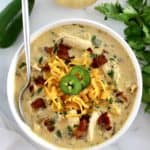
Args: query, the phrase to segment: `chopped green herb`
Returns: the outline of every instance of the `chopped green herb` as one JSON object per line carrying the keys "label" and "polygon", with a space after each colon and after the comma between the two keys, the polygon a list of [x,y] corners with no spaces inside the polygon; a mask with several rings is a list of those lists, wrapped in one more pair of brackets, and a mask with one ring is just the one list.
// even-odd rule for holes
{"label": "chopped green herb", "polygon": [[113,79],[114,75],[114,70],[112,68],[110,71],[109,70],[107,74],[109,75],[109,77]]}
{"label": "chopped green herb", "polygon": [[62,113],[65,115],[68,113],[65,111]]}
{"label": "chopped green herb", "polygon": [[97,48],[100,46],[101,42],[102,41],[95,36],[97,35],[93,35],[91,39],[93,45]]}
{"label": "chopped green herb", "polygon": [[42,88],[38,88],[36,92],[38,94],[40,94],[42,92],[43,88],[41,87]]}
{"label": "chopped green herb", "polygon": [[19,69],[21,69],[27,65],[25,64],[27,63],[23,62],[19,65]]}
{"label": "chopped green herb", "polygon": [[76,124],[75,123],[73,127],[76,128],[79,126]]}
{"label": "chopped green herb", "polygon": [[62,138],[62,134],[60,130],[57,130],[56,132],[56,136],[60,138]]}
{"label": "chopped green herb", "polygon": [[112,57],[108,59],[111,61],[115,61],[115,58]]}
{"label": "chopped green herb", "polygon": [[105,81],[103,80],[101,80],[104,85],[105,83]]}
{"label": "chopped green herb", "polygon": [[109,18],[106,16],[105,15],[104,20],[107,20]]}
{"label": "chopped green herb", "polygon": [[67,126],[67,129],[68,135],[72,136],[73,131],[72,130],[71,126]]}
{"label": "chopped green herb", "polygon": [[40,57],[38,62],[40,63],[38,64],[41,64],[43,60],[43,56]]}
{"label": "chopped green herb", "polygon": [[113,102],[113,98],[111,96],[108,100],[108,101],[111,105]]}
{"label": "chopped green herb", "polygon": [[56,53],[58,49],[57,44],[55,44],[53,50],[54,55]]}
{"label": "chopped green herb", "polygon": [[97,54],[93,53],[89,55],[91,56],[89,57],[93,58],[97,57]]}

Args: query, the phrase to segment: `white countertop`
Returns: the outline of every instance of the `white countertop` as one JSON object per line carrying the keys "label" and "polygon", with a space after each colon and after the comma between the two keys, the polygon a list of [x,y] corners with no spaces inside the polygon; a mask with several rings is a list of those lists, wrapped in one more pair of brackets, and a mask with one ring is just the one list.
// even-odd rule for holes
{"label": "white countertop", "polygon": [[[123,30],[124,26],[122,23],[118,22],[112,20],[106,21],[103,20],[104,17],[93,9],[93,6],[92,6],[88,8],[79,10],[67,9],[60,7],[55,4],[54,4],[53,0],[36,0],[35,6],[32,13],[30,20],[31,20],[31,31],[32,33],[44,25],[45,25],[54,21],[66,18],[85,18],[97,21],[102,23],[108,26],[113,29],[117,32],[122,36],[123,36]],[[130,128],[117,142],[110,146],[104,149],[105,150],[150,150],[150,114],[145,114],[142,105],[139,112],[134,122]],[[0,71],[1,69],[0,78],[0,112],[1,112],[16,126],[15,122],[11,114],[8,104],[7,100],[6,85],[7,75],[9,66],[12,58],[14,54],[23,40],[22,34],[21,33],[17,41],[10,48],[4,49],[0,49]],[[11,0],[0,0],[0,9],[3,7],[6,2]],[[23,136],[24,136],[22,132],[18,129],[17,129],[19,133]],[[18,149],[18,150],[22,150],[24,148],[23,147]],[[35,149],[40,149],[37,145]],[[30,146],[29,145],[28,150],[30,150]],[[98,0],[101,1],[106,1],[104,0]],[[30,140],[26,139],[30,142],[31,144]],[[32,150],[33,142],[31,148]],[[0,148],[2,150],[6,150],[1,148]]]}

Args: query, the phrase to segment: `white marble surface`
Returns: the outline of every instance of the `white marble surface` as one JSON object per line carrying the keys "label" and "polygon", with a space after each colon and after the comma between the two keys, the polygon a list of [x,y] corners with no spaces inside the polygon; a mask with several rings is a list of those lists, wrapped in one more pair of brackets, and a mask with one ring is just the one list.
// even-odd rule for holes
{"label": "white marble surface", "polygon": [[[106,21],[103,20],[103,16],[94,10],[92,6],[88,8],[80,10],[65,9],[54,4],[53,0],[36,0],[35,6],[33,12],[31,16],[31,31],[32,33],[44,25],[60,19],[69,18],[86,18],[100,22],[108,26],[113,29],[117,32],[122,36],[123,36],[123,31],[124,25],[121,23],[112,20]],[[130,128],[126,133],[125,135],[120,138],[117,142],[107,147],[103,149],[105,150],[150,150],[150,114],[145,114],[143,110],[143,106],[142,105],[139,112],[134,122]],[[17,126],[13,118],[9,108],[8,106],[6,88],[6,84],[8,69],[12,58],[17,49],[22,42],[23,40],[22,34],[21,33],[18,39],[14,44],[14,45],[9,48],[5,49],[0,49],[0,112],[1,112],[12,122],[13,126]],[[0,9],[6,5],[4,4],[11,0],[0,0]],[[37,149],[43,149],[41,148],[40,148],[36,145],[32,143],[32,146],[28,145],[28,150],[32,150],[34,145],[36,150]],[[17,128],[17,131],[23,136],[25,135]],[[22,150],[25,148],[21,147],[17,148],[17,145],[16,148],[18,150]],[[31,145],[31,141],[25,137],[28,141]],[[3,132],[0,132],[0,136],[1,134]],[[1,148],[0,148],[2,150],[6,150]],[[102,0],[105,1],[107,0]]]}

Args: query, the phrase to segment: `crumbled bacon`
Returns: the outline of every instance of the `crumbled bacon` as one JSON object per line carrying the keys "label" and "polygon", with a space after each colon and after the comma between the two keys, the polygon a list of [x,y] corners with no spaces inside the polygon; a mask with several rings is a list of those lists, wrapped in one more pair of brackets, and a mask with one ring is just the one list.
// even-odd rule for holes
{"label": "crumbled bacon", "polygon": [[54,131],[55,127],[54,125],[54,121],[50,119],[48,119],[44,121],[44,125],[46,126],[47,130],[51,132]]}
{"label": "crumbled bacon", "polygon": [[43,67],[42,65],[42,71],[45,72],[49,72],[50,70],[50,68],[47,62]]}
{"label": "crumbled bacon", "polygon": [[107,130],[111,130],[112,128],[110,119],[107,112],[106,112],[102,114],[101,114],[97,121],[98,124],[102,127]]}
{"label": "crumbled bacon", "polygon": [[80,138],[81,138],[86,135],[88,129],[89,121],[89,116],[87,115],[85,115],[81,117],[79,125],[75,131],[74,134],[77,139]]}
{"label": "crumbled bacon", "polygon": [[107,60],[104,54],[100,54],[102,55],[99,55],[94,58],[93,57],[93,61],[92,64],[91,64],[93,68],[97,68],[105,64],[106,62],[107,64]]}
{"label": "crumbled bacon", "polygon": [[34,79],[35,84],[41,86],[43,86],[45,81],[45,80],[42,76],[38,76],[38,77]]}
{"label": "crumbled bacon", "polygon": [[71,61],[71,60],[75,58],[75,56],[71,56],[71,58],[69,55],[69,58],[65,60],[65,64],[69,64]]}
{"label": "crumbled bacon", "polygon": [[69,51],[70,47],[61,43],[58,45],[58,47],[57,56],[62,59],[67,60],[69,59],[69,54],[68,49]]}
{"label": "crumbled bacon", "polygon": [[42,98],[38,98],[34,100],[35,101],[31,103],[32,108],[34,108],[36,110],[42,108],[46,108],[46,106],[44,100]]}
{"label": "crumbled bacon", "polygon": [[51,55],[49,56],[52,56],[53,52],[53,47],[44,47],[45,52],[46,52]]}
{"label": "crumbled bacon", "polygon": [[90,48],[88,48],[87,51],[91,53],[92,54],[93,54],[93,50]]}
{"label": "crumbled bacon", "polygon": [[61,100],[64,101],[68,98],[68,95],[64,95],[60,96]]}
{"label": "crumbled bacon", "polygon": [[120,91],[116,93],[116,97],[117,97],[126,101],[128,101],[128,99],[126,95],[122,92],[121,93]]}
{"label": "crumbled bacon", "polygon": [[35,85],[31,84],[30,83],[29,88],[30,93],[34,92],[34,86]]}

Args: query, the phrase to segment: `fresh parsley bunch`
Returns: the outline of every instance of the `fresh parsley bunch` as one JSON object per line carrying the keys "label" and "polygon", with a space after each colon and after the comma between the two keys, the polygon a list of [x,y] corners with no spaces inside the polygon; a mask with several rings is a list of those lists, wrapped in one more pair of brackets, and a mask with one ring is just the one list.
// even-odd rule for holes
{"label": "fresh parsley bunch", "polygon": [[124,31],[125,36],[127,41],[134,51],[141,65],[143,78],[143,102],[146,104],[145,111],[150,113],[150,4],[148,4],[148,0],[127,0],[126,6],[125,7],[121,6],[121,4],[117,2],[115,3],[104,3],[94,8],[98,11],[104,14],[105,14],[105,20],[107,20],[107,18],[112,18],[123,22],[127,25]]}

